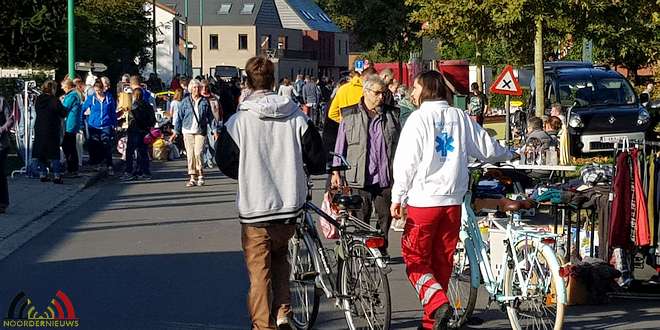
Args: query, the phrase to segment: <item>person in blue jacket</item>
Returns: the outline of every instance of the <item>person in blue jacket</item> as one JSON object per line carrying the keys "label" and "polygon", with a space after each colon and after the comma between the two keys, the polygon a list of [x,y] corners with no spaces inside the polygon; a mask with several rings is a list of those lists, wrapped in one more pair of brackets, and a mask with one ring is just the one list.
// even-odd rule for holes
{"label": "person in blue jacket", "polygon": [[73,81],[69,79],[62,80],[61,87],[65,93],[62,102],[67,111],[67,116],[65,119],[65,130],[62,143],[62,147],[66,160],[66,167],[67,173],[71,176],[76,176],[79,169],[79,156],[77,150],[77,135],[81,128],[83,118],[81,108],[82,103],[80,95],[76,90],[76,87]]}
{"label": "person in blue jacket", "polygon": [[[112,152],[115,128],[117,126],[116,101],[111,94],[103,91],[103,83],[98,79],[93,86],[95,93],[87,97],[82,107],[83,111],[89,112],[87,120],[89,135],[89,142],[88,146],[90,153],[90,165],[99,165],[99,170],[101,170],[105,161],[108,175],[114,175],[112,159]],[[98,155],[98,158],[92,157],[92,153]]]}

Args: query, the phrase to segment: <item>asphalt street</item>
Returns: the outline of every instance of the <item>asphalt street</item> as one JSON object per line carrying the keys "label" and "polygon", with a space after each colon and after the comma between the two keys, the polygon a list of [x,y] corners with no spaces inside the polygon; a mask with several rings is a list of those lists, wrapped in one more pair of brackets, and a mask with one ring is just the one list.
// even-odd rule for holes
{"label": "asphalt street", "polygon": [[[154,164],[154,179],[148,182],[132,183],[106,181],[86,192],[88,201],[62,206],[71,208],[68,214],[0,263],[0,312],[4,318],[13,298],[20,292],[24,292],[39,311],[43,311],[59,289],[69,297],[80,320],[80,329],[249,329],[249,321],[246,308],[247,277],[240,245],[240,228],[235,207],[235,181],[225,178],[216,170],[209,170],[207,184],[203,187],[186,188],[185,161]],[[566,329],[660,329],[660,300],[616,300],[607,305],[597,306],[572,306],[567,309]],[[421,312],[419,302],[406,278],[403,265],[397,262],[389,276],[393,303],[393,329],[416,329]],[[506,315],[496,309],[486,310],[487,296],[481,291],[476,314],[486,322],[473,328],[509,329]],[[316,329],[346,329],[343,315],[330,301],[323,299]],[[391,252],[395,261],[400,260],[400,233],[390,232]],[[320,201],[322,183],[318,181],[314,197]]]}

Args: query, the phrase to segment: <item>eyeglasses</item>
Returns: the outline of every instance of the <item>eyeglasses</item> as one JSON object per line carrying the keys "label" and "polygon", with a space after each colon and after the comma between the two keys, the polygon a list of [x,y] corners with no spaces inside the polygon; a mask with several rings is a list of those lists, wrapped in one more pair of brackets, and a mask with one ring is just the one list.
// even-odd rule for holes
{"label": "eyeglasses", "polygon": [[370,91],[375,95],[378,96],[383,94],[385,92],[381,90],[379,90],[367,89]]}

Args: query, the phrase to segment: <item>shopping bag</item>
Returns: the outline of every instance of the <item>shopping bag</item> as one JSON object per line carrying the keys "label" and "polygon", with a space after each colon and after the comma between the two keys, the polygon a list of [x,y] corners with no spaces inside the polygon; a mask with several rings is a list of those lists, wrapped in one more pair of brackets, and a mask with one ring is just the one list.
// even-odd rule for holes
{"label": "shopping bag", "polygon": [[[320,223],[323,235],[327,239],[339,239],[339,234],[338,229],[329,222],[324,218],[320,216]],[[321,210],[325,213],[329,215],[335,220],[338,212],[332,206],[332,198],[333,194],[330,192],[325,192],[323,200],[321,206]]]}

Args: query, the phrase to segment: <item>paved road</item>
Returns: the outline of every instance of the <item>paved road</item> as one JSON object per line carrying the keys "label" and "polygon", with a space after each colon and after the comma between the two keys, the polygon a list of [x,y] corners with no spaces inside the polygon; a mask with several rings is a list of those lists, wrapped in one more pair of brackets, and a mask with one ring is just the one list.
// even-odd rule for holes
{"label": "paved road", "polygon": [[[235,183],[213,170],[205,187],[185,188],[184,162],[157,163],[154,181],[135,184],[112,183],[84,193],[77,202],[82,206],[72,206],[69,214],[6,259],[0,262],[0,314],[5,314],[13,297],[21,290],[28,295],[38,310],[42,310],[59,289],[71,298],[82,329],[248,329],[249,321],[246,311],[245,296],[248,286],[240,245],[240,228],[237,222],[234,201]],[[629,301],[619,300],[607,306],[570,308],[566,328],[587,329],[660,328],[660,301]],[[393,329],[415,329],[420,312],[418,301],[404,275],[403,266],[394,264],[390,278],[393,300]],[[342,314],[323,299],[317,329],[346,329]],[[505,315],[496,311],[484,312],[485,296],[482,292],[477,315],[487,321],[478,329],[508,328]],[[397,257],[399,234],[391,233],[392,254]]]}

